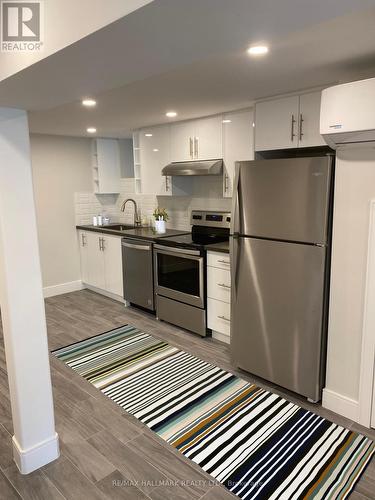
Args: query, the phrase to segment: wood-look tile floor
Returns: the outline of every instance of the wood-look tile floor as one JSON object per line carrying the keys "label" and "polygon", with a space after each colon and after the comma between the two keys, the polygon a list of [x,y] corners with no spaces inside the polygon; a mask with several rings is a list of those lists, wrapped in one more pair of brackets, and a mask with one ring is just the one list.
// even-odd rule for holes
{"label": "wood-look tile floor", "polygon": [[[236,498],[223,487],[214,484],[211,478],[192,462],[181,455],[133,417],[129,415],[61,362],[51,356],[51,363],[57,431],[60,437],[61,455],[58,460],[27,476],[20,475],[13,461],[11,442],[12,426],[4,350],[1,335],[0,345],[0,499],[67,500],[123,499],[138,500],[184,500],[188,499],[223,500]],[[284,396],[302,406],[316,412],[329,419],[375,438],[375,432],[361,427],[351,421],[326,410],[317,405],[311,405],[301,398],[231,368],[229,347],[208,337],[204,339],[164,323],[156,321],[154,317],[133,308],[126,309],[122,304],[87,290],[46,299],[46,309],[50,350],[55,349],[128,323],[133,325],[180,348]],[[374,460],[368,467],[351,496],[353,500],[375,499],[375,465]]]}

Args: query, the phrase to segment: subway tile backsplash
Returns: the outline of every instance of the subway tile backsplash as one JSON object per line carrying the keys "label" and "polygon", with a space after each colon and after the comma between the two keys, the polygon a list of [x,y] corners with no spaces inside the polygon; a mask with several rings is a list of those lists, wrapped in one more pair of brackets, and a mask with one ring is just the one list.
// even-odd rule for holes
{"label": "subway tile backsplash", "polygon": [[135,194],[134,178],[121,178],[120,195],[97,195],[91,192],[83,192],[75,193],[75,209],[76,225],[83,225],[92,224],[92,217],[99,214],[107,216],[114,222],[133,223],[133,207],[131,203],[127,204],[125,212],[121,212],[120,208],[125,198],[133,198],[137,203],[143,220],[149,224],[152,223],[152,214],[157,205],[166,209],[170,218],[166,227],[184,230],[190,230],[190,216],[191,210],[197,209],[231,211],[231,199],[222,197],[222,177],[216,177],[194,178],[192,196],[180,197],[145,195]]}

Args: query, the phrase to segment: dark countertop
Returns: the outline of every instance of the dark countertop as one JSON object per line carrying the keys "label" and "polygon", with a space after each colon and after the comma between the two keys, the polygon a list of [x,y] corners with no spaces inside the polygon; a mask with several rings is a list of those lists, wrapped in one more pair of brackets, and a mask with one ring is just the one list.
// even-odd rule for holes
{"label": "dark countertop", "polygon": [[[120,230],[112,229],[111,225],[117,224],[112,222],[110,225],[99,226],[87,225],[77,225],[76,228],[81,230],[97,232],[119,236],[123,237],[127,237],[136,239],[155,240],[161,238],[178,235],[186,234],[190,233],[188,231],[184,231],[172,229],[167,229],[166,233],[161,234],[156,232],[153,228],[149,227],[133,227],[129,226],[129,228],[124,230]],[[119,224],[126,226],[125,224],[117,223]]]}
{"label": "dark countertop", "polygon": [[210,244],[205,246],[205,249],[208,250],[225,253],[228,253],[229,255],[229,241],[225,242],[223,242]]}

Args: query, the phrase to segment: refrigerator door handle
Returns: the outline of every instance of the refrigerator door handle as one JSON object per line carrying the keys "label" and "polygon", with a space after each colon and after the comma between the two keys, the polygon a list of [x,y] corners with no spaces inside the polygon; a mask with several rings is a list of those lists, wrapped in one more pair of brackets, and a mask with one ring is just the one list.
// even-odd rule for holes
{"label": "refrigerator door handle", "polygon": [[235,175],[233,187],[232,215],[231,224],[231,234],[239,234],[240,230],[240,219],[239,192],[240,170],[240,162],[236,162],[235,169]]}
{"label": "refrigerator door handle", "polygon": [[233,304],[235,301],[237,293],[237,279],[238,273],[237,269],[238,265],[238,255],[239,237],[237,233],[230,238],[230,250],[231,270],[230,268],[231,276],[231,303]]}

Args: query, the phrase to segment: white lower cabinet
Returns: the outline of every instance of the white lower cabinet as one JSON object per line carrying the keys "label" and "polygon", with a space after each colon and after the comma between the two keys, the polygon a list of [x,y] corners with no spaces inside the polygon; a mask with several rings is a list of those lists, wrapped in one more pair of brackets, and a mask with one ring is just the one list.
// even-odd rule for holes
{"label": "white lower cabinet", "polygon": [[[216,337],[220,340],[227,341],[229,344],[230,338],[230,304],[226,303],[213,299],[207,298],[207,314],[208,328],[212,329],[212,333],[214,338]],[[216,335],[216,333],[222,334],[220,336]],[[222,338],[223,335],[226,338]]]}
{"label": "white lower cabinet", "polygon": [[213,338],[229,343],[230,341],[230,312],[231,290],[231,282],[229,254],[211,251],[207,251],[207,325],[212,331]]}
{"label": "white lower cabinet", "polygon": [[122,253],[121,244],[121,237],[109,235],[103,233],[88,231],[79,231],[79,236],[81,263],[81,270],[82,282],[88,285],[122,298],[123,294]]}
{"label": "white lower cabinet", "polygon": [[114,236],[102,235],[103,240],[102,241],[104,260],[105,276],[105,290],[116,295],[123,296],[123,284],[122,261],[122,256],[121,237]]}
{"label": "white lower cabinet", "polygon": [[81,276],[82,283],[88,283],[89,279],[88,271],[89,267],[88,256],[88,250],[87,233],[83,231],[78,232],[80,251]]}
{"label": "white lower cabinet", "polygon": [[87,284],[91,285],[97,288],[104,289],[106,288],[105,283],[105,276],[104,257],[103,253],[101,249],[101,241],[102,233],[88,232],[86,234],[87,247],[86,252],[87,250],[88,259],[87,257],[88,267],[87,273],[88,279]]}

